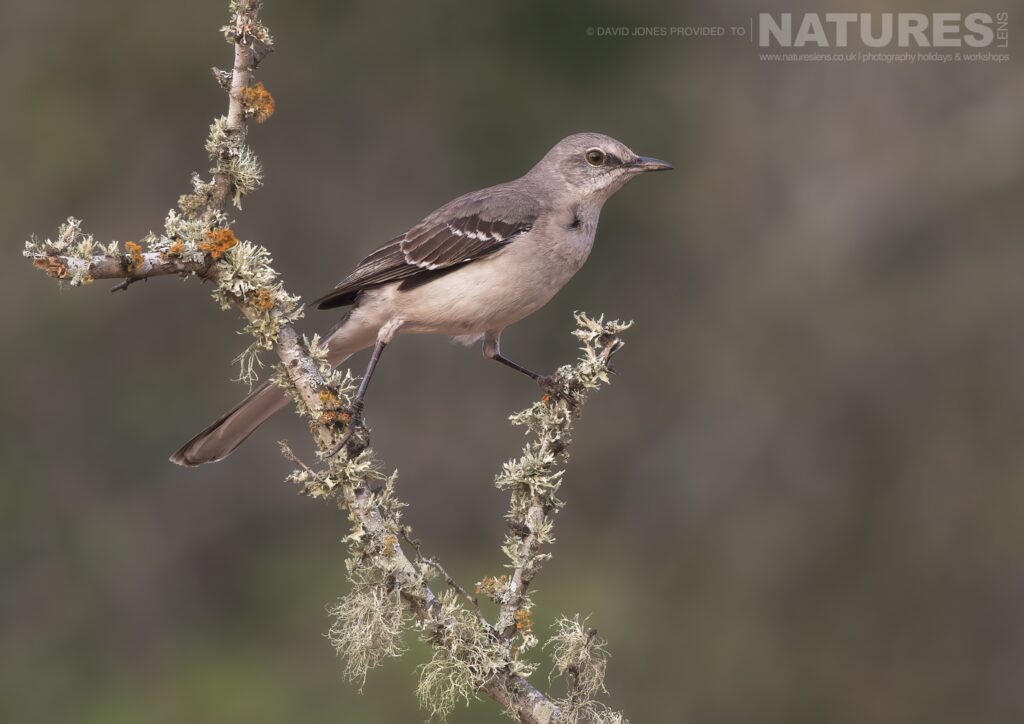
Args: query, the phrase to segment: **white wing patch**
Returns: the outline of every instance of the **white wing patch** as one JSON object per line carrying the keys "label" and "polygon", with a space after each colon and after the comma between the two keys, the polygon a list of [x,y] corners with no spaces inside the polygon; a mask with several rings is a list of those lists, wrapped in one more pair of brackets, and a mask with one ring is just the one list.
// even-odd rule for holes
{"label": "white wing patch", "polygon": [[454,234],[463,237],[479,241],[487,241],[491,240],[498,241],[503,241],[502,237],[496,233],[492,232],[488,233],[479,231],[466,231],[454,226],[450,223],[445,226]]}

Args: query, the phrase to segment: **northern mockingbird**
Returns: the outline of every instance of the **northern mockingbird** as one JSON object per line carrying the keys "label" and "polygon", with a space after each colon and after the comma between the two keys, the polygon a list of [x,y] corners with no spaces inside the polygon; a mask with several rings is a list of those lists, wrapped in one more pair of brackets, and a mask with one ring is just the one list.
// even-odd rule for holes
{"label": "northern mockingbird", "polygon": [[[352,305],[327,338],[330,363],[336,366],[360,350],[373,346],[372,356],[353,403],[352,429],[361,423],[363,397],[384,348],[399,333],[446,334],[467,345],[483,339],[483,356],[509,366],[549,388],[551,381],[502,356],[499,344],[501,330],[538,310],[552,298],[582,266],[591,251],[602,205],[630,179],[644,172],[672,169],[670,163],[637,155],[621,142],[602,134],[580,133],[561,140],[528,173],[513,181],[466,194],[437,209],[418,224],[367,256],[338,286],[314,302],[322,310]],[[173,454],[170,461],[189,467],[225,458],[267,419],[288,403],[284,391],[266,382]]]}

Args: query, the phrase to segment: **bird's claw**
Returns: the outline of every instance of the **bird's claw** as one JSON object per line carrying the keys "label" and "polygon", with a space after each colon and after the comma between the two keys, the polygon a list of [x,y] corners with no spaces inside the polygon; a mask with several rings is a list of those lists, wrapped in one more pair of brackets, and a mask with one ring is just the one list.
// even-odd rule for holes
{"label": "bird's claw", "polygon": [[350,455],[358,454],[369,445],[369,437],[363,421],[364,409],[362,401],[357,401],[351,407],[344,409],[348,417],[345,432],[340,439],[328,453],[327,458],[335,456],[343,449],[347,449]]}
{"label": "bird's claw", "polygon": [[560,381],[556,375],[545,375],[537,378],[537,382],[544,393],[544,402],[549,403],[559,400],[563,401],[571,409],[575,409],[576,405],[575,401]]}

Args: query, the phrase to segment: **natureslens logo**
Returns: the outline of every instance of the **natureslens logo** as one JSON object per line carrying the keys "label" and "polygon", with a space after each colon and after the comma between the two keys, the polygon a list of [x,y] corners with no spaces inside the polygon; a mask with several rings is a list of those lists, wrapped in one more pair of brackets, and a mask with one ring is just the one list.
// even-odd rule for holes
{"label": "natureslens logo", "polygon": [[950,12],[825,12],[821,13],[779,12],[748,16],[741,22],[706,25],[700,23],[689,25],[588,26],[584,29],[587,36],[605,42],[615,39],[664,43],[680,42],[699,43],[743,42],[754,48],[760,62],[812,62],[872,64],[957,63],[1005,63],[1010,61],[1009,13],[1005,11],[956,13]]}
{"label": "natureslens logo", "polygon": [[865,46],[871,48],[897,47],[902,48],[1007,48],[1009,44],[1008,12],[986,13],[868,13],[836,12],[832,13],[781,14],[761,13],[757,18],[757,42],[762,47],[806,48],[813,47],[830,47],[843,48],[858,40]]}

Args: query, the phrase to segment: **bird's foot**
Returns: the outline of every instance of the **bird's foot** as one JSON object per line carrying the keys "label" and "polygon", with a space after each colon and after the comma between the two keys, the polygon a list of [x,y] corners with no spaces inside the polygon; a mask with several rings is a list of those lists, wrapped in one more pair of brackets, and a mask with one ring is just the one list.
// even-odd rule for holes
{"label": "bird's foot", "polygon": [[369,435],[363,421],[364,413],[364,406],[362,401],[357,401],[350,407],[345,409],[344,413],[347,418],[345,432],[328,454],[328,458],[335,456],[343,449],[347,450],[350,457],[362,452],[370,444]]}
{"label": "bird's foot", "polygon": [[552,404],[559,400],[564,402],[570,410],[576,409],[576,402],[568,390],[563,384],[557,374],[554,375],[547,375],[538,377],[536,381],[544,393],[543,401],[548,404]]}

